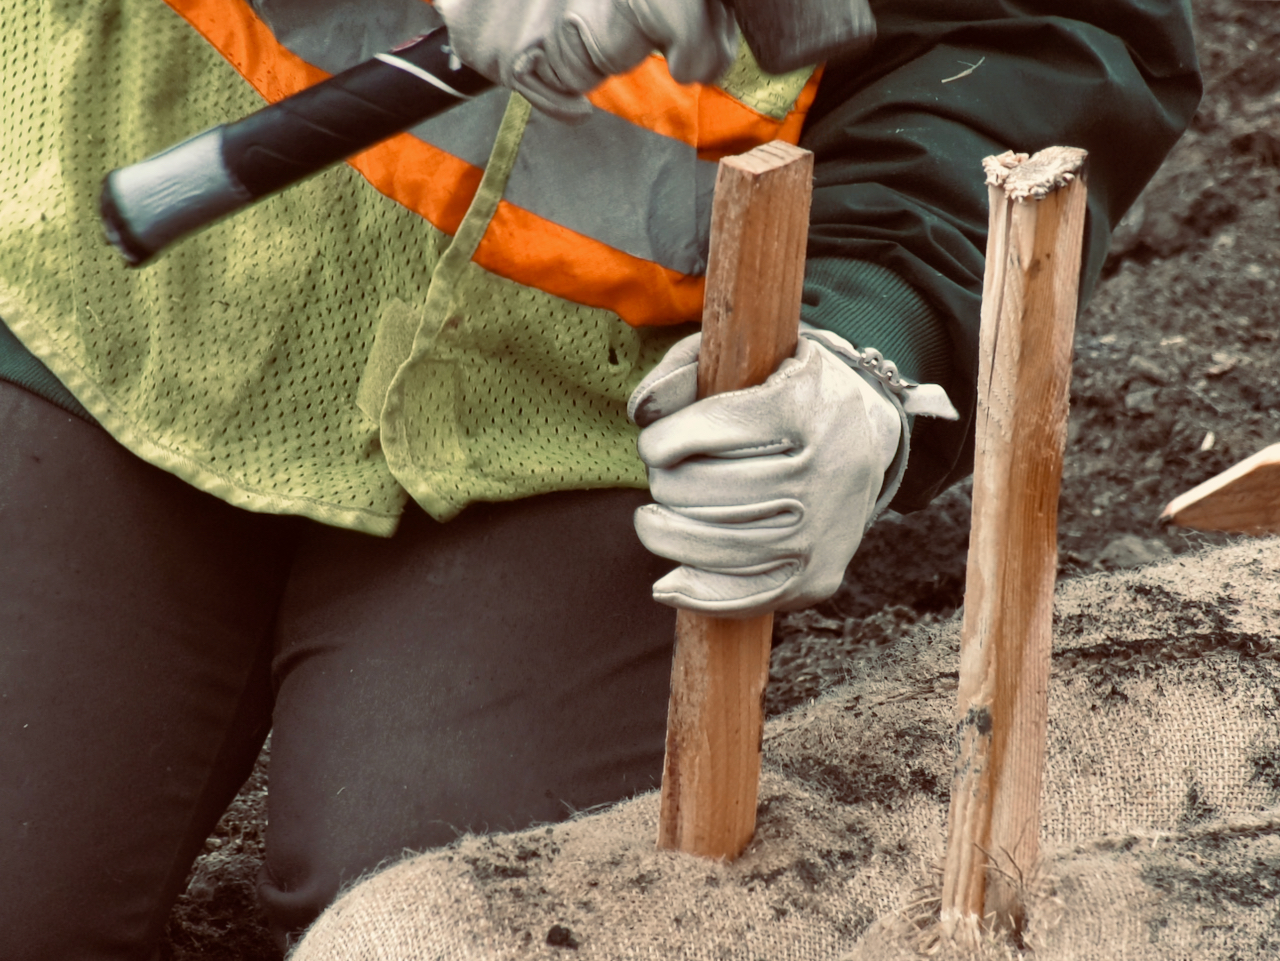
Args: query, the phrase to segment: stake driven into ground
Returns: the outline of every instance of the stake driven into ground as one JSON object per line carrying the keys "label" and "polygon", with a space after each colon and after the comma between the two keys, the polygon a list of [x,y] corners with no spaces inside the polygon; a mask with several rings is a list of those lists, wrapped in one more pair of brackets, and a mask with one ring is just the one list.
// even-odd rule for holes
{"label": "stake driven into ground", "polygon": [[985,159],[990,195],[990,219],[982,304],[973,507],[960,658],[955,764],[940,921],[950,934],[972,929],[989,917],[1016,930],[1021,924],[1020,883],[1037,862],[1051,641],[1052,600],[1057,568],[1057,510],[1066,437],[1073,334],[1076,315],[1086,197],[1083,150],[1050,147],[1032,157],[1010,153]]}
{"label": "stake driven into ground", "polygon": [[[716,858],[736,858],[750,841],[755,827],[765,687],[768,679],[773,614],[743,619],[719,618],[683,610],[678,613],[661,802],[658,846]],[[698,379],[699,397],[759,385],[796,350],[813,169],[812,153],[777,140],[720,162],[713,205]]]}

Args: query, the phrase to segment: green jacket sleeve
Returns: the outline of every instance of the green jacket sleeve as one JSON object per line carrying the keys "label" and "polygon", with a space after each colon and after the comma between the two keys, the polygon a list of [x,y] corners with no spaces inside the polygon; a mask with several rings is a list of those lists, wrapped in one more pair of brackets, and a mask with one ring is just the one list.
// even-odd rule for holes
{"label": "green jacket sleeve", "polygon": [[810,323],[839,332],[858,346],[877,347],[913,379],[943,384],[962,416],[956,423],[918,417],[913,427],[911,461],[893,508],[913,511],[972,470],[980,296],[987,226],[987,198],[981,159],[1011,149],[1030,153],[1054,144],[1088,149],[1089,203],[1081,288],[1082,307],[1097,281],[1113,229],[1186,127],[1199,103],[1201,85],[1187,0],[873,0],[879,36],[868,56],[829,64],[800,143],[817,155],[803,315]]}

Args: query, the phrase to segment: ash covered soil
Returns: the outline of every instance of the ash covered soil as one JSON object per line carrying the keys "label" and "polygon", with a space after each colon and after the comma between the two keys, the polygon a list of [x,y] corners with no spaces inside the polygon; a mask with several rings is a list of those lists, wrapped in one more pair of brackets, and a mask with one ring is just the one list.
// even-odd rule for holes
{"label": "ash covered soil", "polygon": [[[1280,15],[1272,0],[1193,0],[1207,92],[1192,125],[1117,231],[1103,280],[1077,327],[1069,436],[1059,519],[1061,577],[1131,566],[1229,539],[1158,526],[1156,517],[1171,498],[1280,439]],[[927,510],[907,517],[888,516],[869,533],[838,595],[819,608],[779,618],[768,702],[772,714],[801,702],[842,679],[848,658],[890,642],[920,623],[949,617],[962,601],[968,530],[969,488],[962,484],[944,494]],[[278,956],[260,923],[253,893],[265,826],[266,752],[257,769],[211,837],[170,920],[163,957],[167,961],[276,961]]]}

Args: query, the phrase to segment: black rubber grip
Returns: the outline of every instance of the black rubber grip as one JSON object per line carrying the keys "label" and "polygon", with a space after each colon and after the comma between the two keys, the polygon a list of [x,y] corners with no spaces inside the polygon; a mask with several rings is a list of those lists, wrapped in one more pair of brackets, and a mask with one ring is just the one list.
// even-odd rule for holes
{"label": "black rubber grip", "polygon": [[[443,111],[458,102],[458,97],[405,69],[374,58],[225,127],[223,157],[226,167],[256,199],[284,188]],[[491,82],[452,56],[446,30],[441,27],[390,54],[413,65],[467,97],[492,86]]]}

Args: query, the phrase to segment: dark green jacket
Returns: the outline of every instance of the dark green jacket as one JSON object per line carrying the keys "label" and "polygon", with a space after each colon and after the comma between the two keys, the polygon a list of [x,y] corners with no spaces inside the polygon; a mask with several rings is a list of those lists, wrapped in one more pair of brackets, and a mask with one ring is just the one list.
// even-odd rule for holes
{"label": "dark green jacket", "polygon": [[872,0],[879,30],[871,54],[855,62],[829,64],[800,143],[817,154],[804,318],[839,332],[859,346],[875,346],[915,379],[943,384],[962,416],[958,423],[919,417],[913,429],[910,466],[893,507],[903,511],[921,508],[941,490],[972,471],[979,315],[988,205],[981,160],[1010,149],[1030,153],[1054,144],[1088,149],[1088,215],[1081,286],[1082,307],[1098,280],[1113,229],[1189,123],[1200,99],[1201,85],[1187,0],[1044,0],[1020,3],[997,0]]}

